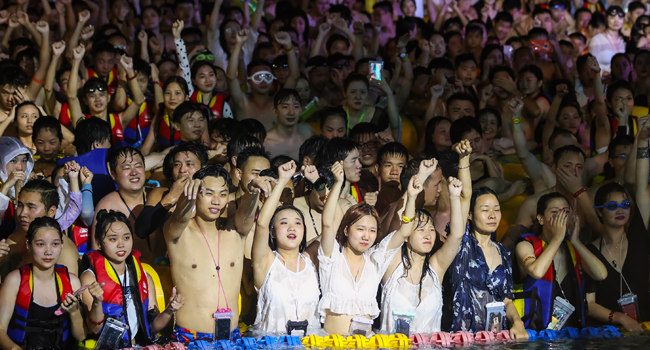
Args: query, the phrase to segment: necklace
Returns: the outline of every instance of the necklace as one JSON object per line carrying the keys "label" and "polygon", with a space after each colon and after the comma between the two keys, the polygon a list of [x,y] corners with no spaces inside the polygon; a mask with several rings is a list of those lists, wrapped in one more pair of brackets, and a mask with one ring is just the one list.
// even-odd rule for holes
{"label": "necklace", "polygon": [[217,249],[217,258],[215,261],[214,255],[212,251],[209,243],[206,236],[195,217],[194,219],[195,223],[202,235],[205,241],[208,248],[214,264],[217,272],[217,276],[219,284],[217,302],[217,309],[219,309],[219,302],[220,304],[219,298],[222,290],[223,290],[224,297],[226,305],[225,307],[229,309],[226,292],[223,286],[222,281],[220,275],[220,238],[221,234],[219,229],[217,229],[218,244]]}
{"label": "necklace", "polygon": [[[137,218],[133,213],[132,210],[126,202],[119,191],[118,190],[118,194],[120,198],[126,207],[130,214],[134,219],[138,219]],[[143,207],[146,203],[146,200],[144,190],[143,193]]]}
{"label": "necklace", "polygon": [[[617,262],[614,258],[609,249],[606,241],[603,236],[603,238],[602,239],[605,245],[605,247],[610,257],[610,258],[614,259],[612,260],[612,264],[615,268],[619,267],[617,266]],[[622,244],[623,240],[625,237],[625,235],[622,235],[619,245],[613,247],[616,248],[614,249],[619,248],[619,262],[621,262],[622,258]]]}

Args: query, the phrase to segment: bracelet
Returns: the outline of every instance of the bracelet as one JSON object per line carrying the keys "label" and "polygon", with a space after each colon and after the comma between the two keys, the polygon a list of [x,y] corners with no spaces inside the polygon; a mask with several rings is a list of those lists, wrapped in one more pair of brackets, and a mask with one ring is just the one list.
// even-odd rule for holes
{"label": "bracelet", "polygon": [[608,318],[610,324],[614,324],[613,319],[613,317],[615,313],[615,311],[611,311]]}
{"label": "bracelet", "polygon": [[579,189],[581,190],[576,191],[573,195],[576,200],[581,194],[586,192],[586,189],[584,188]]}
{"label": "bracelet", "polygon": [[519,124],[521,122],[521,118],[513,118],[512,121],[514,124]]}
{"label": "bracelet", "polygon": [[89,313],[87,316],[87,320],[91,325],[95,326],[99,326],[103,324],[105,322],[106,318],[106,314],[104,312],[103,317],[103,319],[99,322],[97,322],[93,321]]}
{"label": "bracelet", "polygon": [[637,150],[637,159],[643,159],[650,158],[650,148],[648,147],[638,147]]}
{"label": "bracelet", "polygon": [[93,190],[91,189],[82,189],[81,192],[86,192],[84,191],[89,192],[92,194],[93,194]]}
{"label": "bracelet", "polygon": [[536,257],[534,256],[529,256],[527,257],[523,260],[522,265],[526,266],[525,265],[526,261],[528,261],[530,259],[536,259]]}
{"label": "bracelet", "polygon": [[295,47],[293,44],[293,43],[292,41],[290,48],[286,49],[287,53],[288,52],[292,51]]}
{"label": "bracelet", "polygon": [[43,80],[39,80],[34,77],[33,76],[32,81],[38,84],[44,84],[44,81]]}
{"label": "bracelet", "polygon": [[469,165],[464,167],[459,167],[458,169],[460,170],[464,169],[468,169],[470,166]]}
{"label": "bracelet", "polygon": [[319,197],[319,200],[324,203],[327,201],[329,193],[325,195]]}
{"label": "bracelet", "polygon": [[409,218],[405,216],[402,216],[402,222],[407,223],[409,223],[415,221],[415,220],[417,216],[417,213],[413,218]]}
{"label": "bracelet", "polygon": [[131,81],[137,78],[138,75],[136,74],[135,73],[133,77],[128,77],[128,73],[127,75],[127,81]]}

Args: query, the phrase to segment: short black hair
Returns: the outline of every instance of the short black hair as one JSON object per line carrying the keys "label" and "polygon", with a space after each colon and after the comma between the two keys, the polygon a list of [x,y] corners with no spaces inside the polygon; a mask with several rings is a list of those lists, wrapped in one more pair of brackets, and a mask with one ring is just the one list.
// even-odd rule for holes
{"label": "short black hair", "polygon": [[418,173],[420,164],[425,158],[413,158],[415,159],[408,160],[405,165],[400,175],[400,182],[402,190],[408,189],[408,185],[412,177]]}
{"label": "short black hair", "polygon": [[585,12],[590,14],[591,16],[591,11],[587,8],[581,8],[583,7],[576,9],[573,16],[576,21],[579,15],[579,14]]}
{"label": "short black hair", "polygon": [[638,1],[634,1],[628,4],[628,6],[627,13],[631,12],[637,9],[641,9],[645,11],[644,12],[646,11],[646,7],[642,2]]}
{"label": "short black hair", "polygon": [[201,104],[190,101],[186,101],[177,106],[172,115],[172,123],[181,123],[183,117],[190,114],[198,113],[204,117],[207,122],[210,117],[207,112],[207,109],[203,108]]}
{"label": "short black hair", "polygon": [[222,165],[218,164],[210,164],[197,171],[193,176],[193,179],[203,179],[206,177],[211,176],[217,178],[223,178],[225,182],[226,187],[232,186],[232,181],[230,176],[228,172]]}
{"label": "short black hair", "polygon": [[251,77],[253,68],[258,67],[269,67],[268,71],[272,71],[272,64],[266,60],[265,59],[257,58],[258,59],[253,59],[247,66],[247,75]]}
{"label": "short black hair", "polygon": [[427,68],[431,70],[432,69],[447,69],[453,72],[455,69],[453,63],[446,58],[442,57],[438,58],[435,58],[431,60]]}
{"label": "short black hair", "polygon": [[25,183],[20,192],[20,193],[27,192],[37,192],[41,194],[41,198],[40,200],[43,204],[46,211],[53,207],[58,207],[59,201],[59,195],[56,186],[50,182],[46,180],[40,179],[34,179]]}
{"label": "short black hair", "polygon": [[380,127],[375,124],[370,123],[366,122],[361,122],[363,123],[359,123],[350,130],[348,137],[354,140],[361,136],[368,135],[373,135],[382,131]]}
{"label": "short black hair", "polygon": [[482,136],[482,129],[478,119],[470,116],[465,116],[458,119],[453,122],[450,128],[450,137],[453,144],[460,142],[466,134],[474,130]]}
{"label": "short black hair", "polygon": [[626,146],[633,145],[634,141],[634,137],[633,137],[629,135],[618,135],[610,141],[608,148],[608,158],[610,159],[614,159],[616,147],[621,146]]}
{"label": "short black hair", "polygon": [[356,141],[350,138],[342,137],[337,137],[328,141],[324,146],[322,150],[322,159],[324,163],[331,164],[335,162],[342,161],[346,159],[350,153],[356,150],[360,149],[360,144]]}
{"label": "short black hair", "polygon": [[377,164],[380,165],[384,159],[385,156],[389,155],[393,155],[399,157],[404,157],[407,161],[409,156],[407,148],[402,144],[398,142],[390,142],[380,147],[377,154]]}
{"label": "short black hair", "polygon": [[385,11],[388,12],[393,13],[393,6],[392,2],[388,1],[379,1],[372,6],[373,10],[380,8]]}
{"label": "short black hair", "polygon": [[328,140],[324,136],[320,135],[313,135],[303,142],[299,149],[299,161],[302,163],[305,157],[310,157],[312,164],[316,165],[320,163],[319,155],[321,150]]}
{"label": "short black hair", "polygon": [[450,31],[443,34],[443,37],[446,44],[449,44],[450,40],[455,36],[460,36],[462,40],[463,38],[462,34],[458,31]]}
{"label": "short black hair", "polygon": [[544,28],[538,27],[533,27],[528,33],[529,40],[539,40],[543,37],[548,38],[549,34]]}
{"label": "short black hair", "polygon": [[331,48],[336,41],[341,41],[345,43],[348,48],[350,47],[350,41],[344,36],[340,34],[335,33],[330,36],[326,42],[326,49],[329,54]]}
{"label": "short black hair", "polygon": [[39,117],[33,124],[32,142],[36,143],[35,142],[38,134],[42,131],[50,131],[54,133],[61,142],[63,140],[63,136],[61,126],[59,120],[52,116],[46,116],[48,115]]}
{"label": "short black hair", "polygon": [[470,95],[466,93],[460,92],[453,94],[447,99],[446,105],[447,107],[451,105],[454,101],[458,100],[463,101],[467,101],[471,102],[475,110],[477,110],[477,101]]}
{"label": "short black hair", "polygon": [[241,133],[240,124],[236,119],[232,118],[217,118],[210,124],[209,129],[210,134],[216,130],[220,136],[224,138],[224,141],[228,141],[232,139],[236,136]]}
{"label": "short black hair", "polygon": [[546,8],[544,8],[540,6],[536,6],[533,11],[532,16],[533,20],[534,18],[534,17],[540,14],[547,14],[550,16],[552,16],[552,14],[550,10]]}
{"label": "short black hair", "polygon": [[533,74],[537,79],[539,81],[543,81],[543,74],[542,70],[536,65],[532,64],[524,67],[519,71],[519,76],[521,77],[524,73],[529,72]]}
{"label": "short black hair", "polygon": [[275,173],[279,173],[278,168],[284,164],[293,161],[296,163],[298,169],[300,169],[300,162],[286,155],[279,155],[270,159],[270,167]]}
{"label": "short black hair", "polygon": [[139,73],[141,73],[146,76],[149,77],[151,76],[151,67],[149,63],[137,57],[133,57],[133,68],[134,72]]}
{"label": "short black hair", "polygon": [[506,22],[513,24],[514,23],[514,19],[512,15],[509,12],[505,11],[500,11],[502,12],[498,12],[494,19],[494,22],[495,24],[501,21]]}
{"label": "short black hair", "polygon": [[108,163],[109,169],[114,174],[118,165],[118,159],[123,156],[125,159],[129,157],[133,158],[136,155],[141,157],[144,168],[145,162],[144,157],[140,151],[136,148],[126,145],[128,146],[115,147],[111,148],[107,153],[106,158],[106,162]]}
{"label": "short black hair", "polygon": [[13,69],[2,69],[2,74],[0,74],[0,86],[6,86],[16,88],[21,88],[27,86],[29,82],[29,78],[26,73],[20,66],[16,65],[15,67],[10,67]]}
{"label": "short black hair", "polygon": [[296,101],[300,103],[301,99],[299,93],[294,89],[287,88],[283,88],[278,91],[275,95],[274,100],[274,108],[277,109],[279,104],[289,101],[291,101],[290,100],[292,96]]}
{"label": "short black hair", "polygon": [[230,162],[233,157],[238,157],[242,150],[248,147],[255,146],[262,147],[262,143],[256,137],[246,134],[242,133],[237,135],[229,141],[227,148],[227,156]]}
{"label": "short black hair", "polygon": [[468,25],[466,28],[465,32],[466,38],[469,33],[476,33],[480,35],[480,36],[484,35],[485,31],[484,30],[481,26],[477,25]]}
{"label": "short black hair", "polygon": [[548,144],[551,149],[553,148],[552,146],[557,138],[561,137],[572,138],[576,138],[576,137],[570,130],[558,128],[555,128],[555,129],[551,136],[549,137]]}
{"label": "short black hair", "polygon": [[585,159],[586,161],[586,156],[583,150],[577,146],[573,145],[567,145],[557,149],[554,153],[554,157],[553,161],[555,165],[556,166],[557,166],[561,157],[568,153],[582,155],[584,161]]}
{"label": "short black hair", "polygon": [[347,122],[347,114],[345,110],[344,110],[342,106],[337,106],[333,107],[327,107],[325,108],[319,112],[320,125],[321,133],[323,129],[326,122],[329,118],[330,116],[334,116],[339,117],[345,121],[343,122]]}
{"label": "short black hair", "polygon": [[257,157],[264,158],[270,161],[270,157],[269,153],[265,151],[264,147],[256,146],[250,146],[243,149],[239,154],[237,160],[237,169],[243,169],[249,158],[253,157]]}
{"label": "short black hair", "polygon": [[497,125],[500,129],[502,127],[502,123],[501,116],[500,112],[494,108],[486,107],[476,112],[476,118],[480,123],[480,119],[483,115],[487,115],[492,114],[496,117],[497,123]]}
{"label": "short black hair", "polygon": [[469,53],[465,53],[465,54],[458,55],[455,60],[455,66],[456,70],[459,68],[462,63],[469,61],[474,62],[477,66],[478,64],[473,54]]}
{"label": "short black hair", "polygon": [[103,53],[109,53],[115,55],[117,52],[113,45],[106,41],[101,41],[103,42],[95,43],[92,50],[92,56],[95,57],[100,54]]}
{"label": "short black hair", "polygon": [[437,153],[435,158],[438,160],[438,167],[440,168],[444,178],[453,177],[458,177],[458,172],[459,156],[457,152],[453,150],[449,149],[448,150],[444,150]]}
{"label": "short black hair", "polygon": [[521,0],[504,0],[502,6],[503,11],[519,10],[523,9],[522,8]]}
{"label": "short black hair", "polygon": [[267,134],[264,125],[259,121],[255,119],[251,118],[247,118],[240,121],[239,123],[240,129],[243,133],[257,138],[261,143],[265,139]]}
{"label": "short black hair", "polygon": [[171,182],[173,182],[173,169],[176,155],[180,153],[191,153],[195,155],[198,159],[202,168],[208,164],[208,152],[206,146],[189,141],[181,141],[177,146],[173,147],[165,157],[163,163],[163,175]]}
{"label": "short black hair", "polygon": [[492,83],[496,74],[500,72],[505,72],[511,77],[513,81],[515,80],[515,76],[513,71],[510,67],[504,66],[495,66],[490,70],[489,75],[489,79],[490,83]]}
{"label": "short black hair", "polygon": [[587,42],[587,38],[582,33],[578,32],[575,32],[569,35],[570,40],[571,39],[578,39],[582,41],[582,42],[586,44]]}
{"label": "short black hair", "polygon": [[75,130],[75,139],[74,144],[79,155],[85,154],[93,150],[94,142],[103,143],[107,141],[112,142],[112,133],[111,126],[104,120],[97,117],[90,117],[77,123]]}
{"label": "short black hair", "polygon": [[593,13],[591,19],[589,23],[589,26],[596,29],[606,26],[606,19],[604,15],[597,12]]}
{"label": "short black hair", "polygon": [[606,95],[607,101],[613,101],[613,95],[619,90],[625,89],[626,90],[633,92],[633,91],[632,87],[630,83],[624,80],[617,80],[609,85],[607,88]]}
{"label": "short black hair", "polygon": [[344,92],[346,92],[348,88],[351,83],[356,82],[361,82],[365,84],[368,89],[370,85],[368,78],[364,75],[359,73],[351,72],[353,73],[348,74],[344,81]]}
{"label": "short black hair", "polygon": [[190,35],[198,35],[201,41],[203,38],[203,34],[201,30],[197,28],[193,27],[188,27],[181,30],[181,37],[187,36]]}

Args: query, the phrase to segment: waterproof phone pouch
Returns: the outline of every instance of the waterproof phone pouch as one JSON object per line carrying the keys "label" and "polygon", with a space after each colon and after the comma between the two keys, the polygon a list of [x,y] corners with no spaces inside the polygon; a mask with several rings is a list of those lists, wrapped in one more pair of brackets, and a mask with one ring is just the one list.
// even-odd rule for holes
{"label": "waterproof phone pouch", "polygon": [[288,335],[302,337],[307,336],[308,321],[307,320],[299,321],[294,321],[288,320],[286,326]]}
{"label": "waterproof phone pouch", "polygon": [[638,309],[639,311],[638,303],[638,299],[636,295],[631,293],[629,293],[622,296],[617,302],[621,308],[623,313],[633,319],[637,321]]}
{"label": "waterproof phone pouch", "polygon": [[561,330],[564,325],[569,318],[576,309],[569,303],[569,301],[559,296],[557,296],[554,301],[553,310],[550,321],[546,329],[550,329],[558,331]]}
{"label": "waterproof phone pouch", "polygon": [[128,326],[122,322],[112,317],[108,317],[105,322],[99,338],[96,343],[95,350],[103,350],[107,349],[111,350],[123,347],[123,338],[127,331]]}
{"label": "waterproof phone pouch", "polygon": [[371,332],[373,321],[364,317],[353,317],[351,322],[350,329],[350,335],[362,335],[367,337]]}
{"label": "waterproof phone pouch", "polygon": [[500,332],[502,327],[502,322],[506,316],[505,305],[503,302],[494,302],[486,304],[486,314],[487,318],[486,327],[485,331],[490,331],[496,334]]}
{"label": "waterproof phone pouch", "polygon": [[410,336],[410,326],[413,322],[416,315],[416,313],[411,311],[405,310],[396,310],[392,312],[392,316],[394,321],[394,326],[393,333],[398,333],[406,335],[407,337]]}
{"label": "waterproof phone pouch", "polygon": [[231,336],[231,320],[234,314],[229,307],[224,309],[219,309],[213,314],[215,323],[214,330],[213,340],[217,341],[220,340],[230,340]]}

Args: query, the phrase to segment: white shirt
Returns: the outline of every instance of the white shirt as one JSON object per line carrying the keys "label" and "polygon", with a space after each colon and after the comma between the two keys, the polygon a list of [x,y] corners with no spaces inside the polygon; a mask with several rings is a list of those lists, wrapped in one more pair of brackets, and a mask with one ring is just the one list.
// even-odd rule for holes
{"label": "white shirt", "polygon": [[625,53],[625,41],[620,37],[616,40],[610,37],[609,35],[600,33],[592,38],[589,45],[589,53],[596,57],[601,68],[605,72],[611,72],[611,60],[616,53]]}

